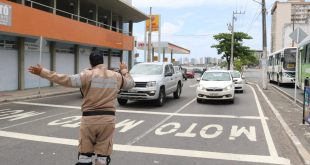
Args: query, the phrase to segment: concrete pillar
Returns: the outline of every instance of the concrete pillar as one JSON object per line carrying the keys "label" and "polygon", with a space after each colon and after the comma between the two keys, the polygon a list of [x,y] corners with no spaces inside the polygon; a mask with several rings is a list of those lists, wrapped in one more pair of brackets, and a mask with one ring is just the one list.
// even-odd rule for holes
{"label": "concrete pillar", "polygon": [[79,52],[80,46],[78,45],[74,45],[74,72],[75,74],[79,73],[79,65],[80,57],[79,59],[80,55],[79,56],[80,52],[80,50]]}
{"label": "concrete pillar", "polygon": [[[133,59],[132,61],[133,58],[132,55],[133,55],[133,51],[128,51],[128,69],[130,70],[131,69],[133,65],[132,63]],[[133,23],[131,20],[129,23],[129,36],[132,36],[133,32]],[[134,44],[132,49],[134,50]]]}
{"label": "concrete pillar", "polygon": [[51,6],[53,7],[53,11],[52,11],[55,16],[56,14],[57,4],[57,0],[53,0],[51,1],[50,1],[52,5]]}
{"label": "concrete pillar", "polygon": [[77,13],[76,13],[78,16],[77,20],[80,21],[80,0],[76,0],[77,5],[76,6]]}
{"label": "concrete pillar", "polygon": [[[50,56],[51,54],[50,59],[51,57],[50,62],[50,67],[52,71],[55,71],[56,69],[56,42],[52,41],[51,43],[50,41]],[[51,81],[50,86],[54,86],[54,82],[53,84]]]}
{"label": "concrete pillar", "polygon": [[100,25],[97,23],[99,22],[98,19],[99,15],[98,17],[99,9],[97,4],[96,3],[95,10],[95,16],[96,26]]}
{"label": "concrete pillar", "polygon": [[173,48],[171,51],[171,63],[174,63],[172,62],[173,56]]}
{"label": "concrete pillar", "polygon": [[163,48],[163,63],[165,59],[165,48]]}
{"label": "concrete pillar", "polygon": [[154,62],[154,47],[152,47],[152,62]]}
{"label": "concrete pillar", "polygon": [[111,62],[112,54],[112,50],[110,49],[108,49],[108,66],[107,66],[109,70],[111,67]]}
{"label": "concrete pillar", "polygon": [[25,66],[25,38],[21,37],[19,37],[17,41],[18,45],[17,43],[18,49],[18,90],[24,90],[25,88],[25,82],[24,84],[25,78],[24,72]]}
{"label": "concrete pillar", "polygon": [[116,32],[120,32],[120,22],[119,17],[115,17],[117,18],[116,21]]}
{"label": "concrete pillar", "polygon": [[110,31],[111,29],[112,31],[113,18],[113,14],[111,9],[110,13],[110,17],[109,15],[108,20],[109,23],[108,23]]}
{"label": "concrete pillar", "polygon": [[123,52],[125,51],[121,50],[120,51],[120,63],[123,63]]}

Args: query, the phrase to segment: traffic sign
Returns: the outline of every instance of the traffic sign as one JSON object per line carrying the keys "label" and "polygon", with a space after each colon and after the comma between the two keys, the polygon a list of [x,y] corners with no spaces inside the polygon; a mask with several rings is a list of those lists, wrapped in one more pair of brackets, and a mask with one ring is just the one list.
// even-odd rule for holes
{"label": "traffic sign", "polygon": [[306,32],[305,32],[300,28],[295,29],[290,35],[289,35],[292,40],[293,38],[293,42],[294,41],[298,44],[302,41],[308,36]]}

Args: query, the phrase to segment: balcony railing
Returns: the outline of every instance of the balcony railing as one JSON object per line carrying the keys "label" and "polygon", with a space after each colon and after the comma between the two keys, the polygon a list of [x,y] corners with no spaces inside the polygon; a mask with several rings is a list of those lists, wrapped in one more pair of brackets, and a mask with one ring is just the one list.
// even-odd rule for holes
{"label": "balcony railing", "polygon": [[28,2],[27,6],[29,3],[31,8],[35,8],[34,5],[36,5],[47,9],[53,11],[53,13],[59,15],[63,16],[67,18],[72,18],[70,19],[75,20],[81,22],[82,22],[93,25],[99,27],[107,29],[118,32],[128,35],[130,35],[130,31],[129,33],[128,29],[122,29],[115,27],[111,25],[105,24],[101,22],[95,21],[95,20],[80,16],[69,12],[65,11],[49,6],[43,4],[30,0],[25,0],[25,2]]}

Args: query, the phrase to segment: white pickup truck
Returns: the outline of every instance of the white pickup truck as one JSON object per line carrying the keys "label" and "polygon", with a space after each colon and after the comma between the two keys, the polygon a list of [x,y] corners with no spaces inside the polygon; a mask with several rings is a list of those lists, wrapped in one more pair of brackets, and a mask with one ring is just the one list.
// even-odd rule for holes
{"label": "white pickup truck", "polygon": [[140,63],[136,65],[131,69],[130,73],[134,80],[136,85],[135,87],[127,91],[121,90],[118,96],[118,103],[121,105],[125,105],[128,100],[154,100],[158,106],[162,106],[164,104],[167,95],[173,94],[174,98],[177,99],[180,97],[182,91],[183,83],[183,78],[181,73],[176,73],[172,64],[170,63],[163,63],[152,62],[148,63]]}

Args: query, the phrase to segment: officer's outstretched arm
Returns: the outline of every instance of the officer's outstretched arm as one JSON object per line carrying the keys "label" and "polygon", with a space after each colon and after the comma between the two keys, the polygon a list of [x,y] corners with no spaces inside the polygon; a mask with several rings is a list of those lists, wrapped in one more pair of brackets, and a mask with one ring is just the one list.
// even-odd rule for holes
{"label": "officer's outstretched arm", "polygon": [[27,70],[31,73],[39,76],[55,83],[68,87],[75,87],[80,88],[82,87],[81,74],[72,75],[58,74],[56,72],[50,71],[44,68],[43,68],[39,65],[35,66],[30,66]]}

